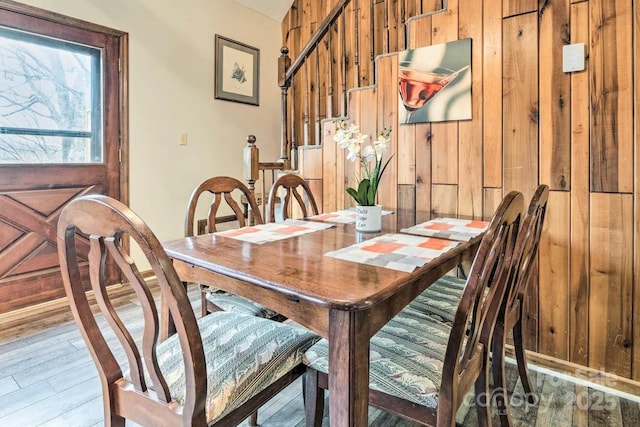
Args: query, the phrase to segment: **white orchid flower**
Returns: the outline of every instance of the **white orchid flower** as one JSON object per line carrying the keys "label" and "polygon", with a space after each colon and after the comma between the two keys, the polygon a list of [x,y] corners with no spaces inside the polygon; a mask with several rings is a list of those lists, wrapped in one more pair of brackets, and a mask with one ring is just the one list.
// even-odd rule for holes
{"label": "white orchid flower", "polygon": [[387,152],[389,144],[389,139],[386,138],[382,136],[379,136],[377,140],[373,142],[373,149],[375,153],[377,161],[378,159],[379,161],[386,152]]}
{"label": "white orchid flower", "polygon": [[346,147],[348,152],[347,155],[347,159],[351,161],[355,161],[356,158],[358,158],[360,152],[361,146],[361,144],[353,141]]}
{"label": "white orchid flower", "polygon": [[370,145],[366,146],[362,149],[362,156],[367,162],[373,160],[377,158],[377,155],[375,149]]}
{"label": "white orchid flower", "polygon": [[[333,138],[336,144],[347,151],[346,156],[348,160],[353,161],[359,160],[361,164],[362,168],[363,179],[370,180],[366,183],[373,185],[368,190],[364,197],[356,192],[355,188],[347,188],[348,193],[355,199],[358,204],[365,206],[369,206],[375,202],[379,182],[383,172],[390,160],[383,164],[382,159],[384,155],[388,150],[390,141],[391,127],[385,127],[379,132],[376,140],[372,140],[369,136],[361,133],[358,125],[352,123],[350,124],[343,120],[338,120],[335,124],[335,132]],[[358,179],[357,189],[365,181]],[[363,145],[368,141],[368,145]],[[371,180],[375,176],[376,179]]]}

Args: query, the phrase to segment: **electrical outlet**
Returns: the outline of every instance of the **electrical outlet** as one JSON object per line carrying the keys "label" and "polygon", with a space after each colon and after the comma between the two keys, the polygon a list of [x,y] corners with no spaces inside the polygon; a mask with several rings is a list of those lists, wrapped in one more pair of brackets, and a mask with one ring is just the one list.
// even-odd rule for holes
{"label": "electrical outlet", "polygon": [[179,136],[179,145],[187,145],[187,141],[188,137],[187,133],[180,133]]}

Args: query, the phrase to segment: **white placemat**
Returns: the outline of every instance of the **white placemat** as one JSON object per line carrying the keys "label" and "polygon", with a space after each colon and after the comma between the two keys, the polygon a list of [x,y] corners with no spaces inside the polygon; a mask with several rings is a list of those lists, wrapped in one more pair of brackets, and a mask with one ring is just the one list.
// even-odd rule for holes
{"label": "white placemat", "polygon": [[489,222],[484,221],[449,218],[438,218],[406,228],[400,230],[401,232],[415,235],[436,237],[454,240],[467,241],[477,236],[482,233],[487,229]]}
{"label": "white placemat", "polygon": [[[314,216],[309,218],[312,219],[322,221],[348,224],[356,222],[356,208],[349,208],[351,209],[327,213]],[[393,214],[394,211],[382,210],[382,216],[386,215]]]}
{"label": "white placemat", "polygon": [[338,250],[325,253],[326,256],[354,262],[383,267],[411,273],[414,269],[422,266],[431,260],[454,248],[460,244],[459,242],[435,238],[414,236],[403,234],[387,234]]}
{"label": "white placemat", "polygon": [[214,234],[253,243],[260,244],[284,239],[314,232],[334,227],[336,225],[318,222],[288,219],[283,222],[275,223],[271,223],[245,227],[238,229],[223,231]]}

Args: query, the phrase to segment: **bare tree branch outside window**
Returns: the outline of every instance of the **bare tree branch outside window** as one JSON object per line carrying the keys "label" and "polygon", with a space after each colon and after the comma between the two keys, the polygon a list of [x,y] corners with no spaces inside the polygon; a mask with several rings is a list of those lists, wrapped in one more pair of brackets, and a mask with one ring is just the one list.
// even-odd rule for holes
{"label": "bare tree branch outside window", "polygon": [[99,50],[37,36],[23,34],[3,29],[0,33],[0,163],[85,163],[101,161],[102,153],[95,150],[92,138],[99,138],[100,120],[94,120],[99,110],[100,101],[99,88]]}

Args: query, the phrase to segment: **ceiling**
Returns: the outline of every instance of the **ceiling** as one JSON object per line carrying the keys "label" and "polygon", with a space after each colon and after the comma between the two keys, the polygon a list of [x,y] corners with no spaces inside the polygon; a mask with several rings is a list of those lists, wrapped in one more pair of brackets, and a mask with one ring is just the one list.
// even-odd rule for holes
{"label": "ceiling", "polygon": [[292,0],[233,0],[236,2],[271,18],[279,22],[281,22],[294,1]]}

